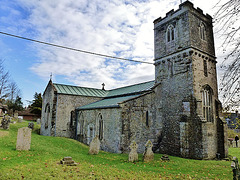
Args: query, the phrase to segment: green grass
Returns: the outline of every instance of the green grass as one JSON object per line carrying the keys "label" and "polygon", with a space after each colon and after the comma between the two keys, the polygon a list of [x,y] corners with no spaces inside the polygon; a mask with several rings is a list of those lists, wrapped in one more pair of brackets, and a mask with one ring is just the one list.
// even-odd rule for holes
{"label": "green grass", "polygon": [[[128,154],[114,154],[101,151],[98,155],[88,155],[88,146],[82,144],[74,140],[65,138],[40,136],[34,132],[32,134],[31,151],[16,151],[16,146],[17,132],[18,128],[27,126],[27,122],[23,122],[24,123],[11,124],[9,131],[4,130],[0,130],[0,180],[11,179],[85,179],[232,179],[232,170],[230,166],[231,162],[227,161],[199,160],[186,159],[170,156],[170,162],[164,162],[160,160],[162,154],[155,154],[155,159],[153,162],[147,163],[142,162],[142,155],[139,153],[139,161],[135,163],[128,162]],[[64,166],[59,163],[62,158],[70,155],[78,164],[77,166]],[[229,151],[230,155],[239,157],[240,148],[231,148]]]}

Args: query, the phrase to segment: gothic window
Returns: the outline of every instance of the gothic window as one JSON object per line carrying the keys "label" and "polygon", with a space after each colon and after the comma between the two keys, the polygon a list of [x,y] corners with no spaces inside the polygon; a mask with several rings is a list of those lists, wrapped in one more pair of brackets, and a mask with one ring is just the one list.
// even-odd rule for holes
{"label": "gothic window", "polygon": [[206,121],[211,122],[213,122],[212,107],[212,89],[208,86],[207,86],[203,89],[202,94],[202,103],[203,113],[203,117],[204,117]]}
{"label": "gothic window", "polygon": [[204,76],[207,77],[208,76],[207,67],[207,61],[205,59],[203,62],[204,72]]}
{"label": "gothic window", "polygon": [[169,42],[174,41],[175,37],[175,33],[173,25],[169,25],[167,29],[167,33],[166,34],[167,38],[167,42]]}
{"label": "gothic window", "polygon": [[147,110],[146,113],[146,126],[149,127],[149,114]]}
{"label": "gothic window", "polygon": [[202,23],[201,23],[199,28],[200,30],[200,37],[202,40],[206,40],[206,29],[204,24]]}

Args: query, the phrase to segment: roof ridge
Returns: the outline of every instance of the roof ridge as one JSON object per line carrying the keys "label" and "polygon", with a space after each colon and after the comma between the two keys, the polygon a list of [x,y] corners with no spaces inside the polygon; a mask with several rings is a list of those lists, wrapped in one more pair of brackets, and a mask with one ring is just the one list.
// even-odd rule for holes
{"label": "roof ridge", "polygon": [[86,87],[74,85],[63,84],[59,83],[53,83],[53,85],[60,85],[74,87],[81,88],[92,89],[104,91],[110,91],[108,90],[104,90],[96,88]]}

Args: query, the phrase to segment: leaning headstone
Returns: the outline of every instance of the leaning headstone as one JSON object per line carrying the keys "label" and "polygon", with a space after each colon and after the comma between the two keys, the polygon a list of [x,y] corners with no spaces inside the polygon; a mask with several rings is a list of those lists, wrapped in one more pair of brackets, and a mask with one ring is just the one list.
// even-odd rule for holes
{"label": "leaning headstone", "polygon": [[77,164],[77,162],[76,164],[74,160],[72,160],[72,157],[64,157],[63,160],[60,160],[60,164],[66,165],[69,166],[76,166]]}
{"label": "leaning headstone", "polygon": [[28,128],[32,129],[33,131],[34,127],[34,123],[33,122],[29,122],[28,124]]}
{"label": "leaning headstone", "polygon": [[138,155],[137,150],[138,146],[136,142],[134,141],[129,145],[131,146],[129,146],[131,150],[129,154],[129,162],[133,162],[138,161]]}
{"label": "leaning headstone", "polygon": [[31,129],[27,127],[23,127],[23,128],[18,129],[17,141],[16,148],[18,150],[28,150],[30,149],[31,139],[31,134],[32,130]]}
{"label": "leaning headstone", "polygon": [[7,130],[8,128],[9,130],[10,122],[10,118],[7,116],[8,117],[4,116],[1,123],[3,129]]}
{"label": "leaning headstone", "polygon": [[143,155],[143,161],[145,162],[149,162],[153,160],[154,160],[154,154],[152,150],[153,145],[151,141],[149,139],[145,145],[145,151]]}
{"label": "leaning headstone", "polygon": [[164,154],[161,158],[162,161],[170,161],[169,157],[167,156],[169,155]]}
{"label": "leaning headstone", "polygon": [[236,141],[232,141],[232,147],[235,148],[236,148]]}
{"label": "leaning headstone", "polygon": [[98,154],[99,152],[100,146],[100,142],[98,136],[97,136],[91,141],[89,150],[89,154],[93,155],[94,154]]}

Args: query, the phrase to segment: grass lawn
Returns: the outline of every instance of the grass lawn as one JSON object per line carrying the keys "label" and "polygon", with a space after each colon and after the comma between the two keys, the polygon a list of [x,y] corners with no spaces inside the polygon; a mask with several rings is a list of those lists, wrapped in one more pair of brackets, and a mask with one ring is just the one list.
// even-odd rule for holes
{"label": "grass lawn", "polygon": [[[66,138],[41,136],[33,132],[32,134],[31,149],[30,151],[16,151],[17,130],[19,128],[28,126],[26,121],[22,123],[12,124],[11,123],[10,130],[0,130],[0,180],[11,179],[92,179],[232,179],[232,170],[230,166],[231,162],[227,161],[199,160],[186,159],[170,156],[170,162],[164,162],[160,160],[162,154],[155,154],[154,161],[149,163],[142,162],[142,155],[139,153],[139,161],[135,163],[128,162],[128,154],[114,154],[101,151],[98,155],[88,155],[88,146],[82,144],[74,140]],[[79,164],[76,166],[64,166],[59,164],[60,160],[65,156],[70,156]],[[240,148],[229,148],[229,154],[239,158]]]}

